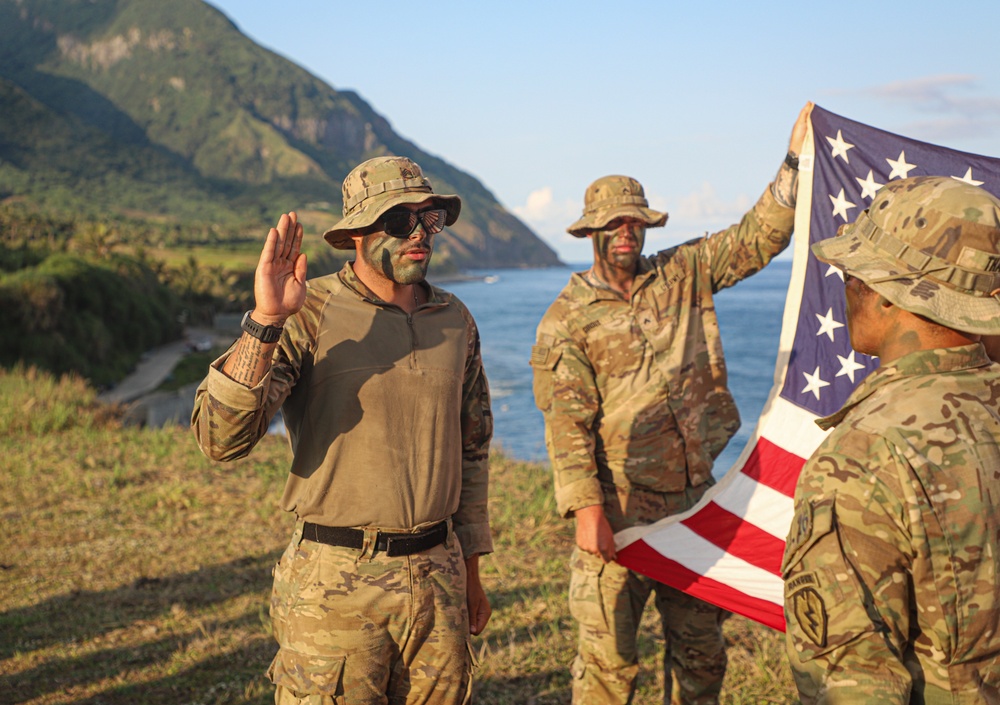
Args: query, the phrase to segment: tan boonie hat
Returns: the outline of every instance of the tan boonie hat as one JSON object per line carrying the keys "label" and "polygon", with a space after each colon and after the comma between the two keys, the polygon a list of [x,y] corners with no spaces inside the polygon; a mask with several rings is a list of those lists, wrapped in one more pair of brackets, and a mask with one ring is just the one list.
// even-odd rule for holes
{"label": "tan boonie hat", "polygon": [[862,212],[854,223],[842,228],[842,234],[812,245],[812,250],[819,260],[833,265],[856,277],[897,306],[953,329],[974,334],[1000,334],[1000,200],[983,189],[949,177],[923,176],[890,182],[880,189],[868,209]]}
{"label": "tan boonie hat", "polygon": [[585,237],[589,231],[601,229],[617,217],[632,217],[645,222],[647,227],[662,227],[665,223],[669,215],[650,209],[641,184],[633,178],[617,175],[609,175],[594,181],[585,191],[583,216],[566,230],[575,237]]}
{"label": "tan boonie hat", "polygon": [[348,174],[343,183],[343,219],[324,233],[324,238],[336,249],[355,249],[352,237],[358,235],[358,231],[374,224],[380,216],[396,205],[422,202],[430,196],[447,211],[445,225],[450,226],[457,220],[461,209],[461,198],[456,195],[433,194],[431,184],[424,176],[419,166],[408,158],[396,156],[385,156],[368,160],[356,167]]}

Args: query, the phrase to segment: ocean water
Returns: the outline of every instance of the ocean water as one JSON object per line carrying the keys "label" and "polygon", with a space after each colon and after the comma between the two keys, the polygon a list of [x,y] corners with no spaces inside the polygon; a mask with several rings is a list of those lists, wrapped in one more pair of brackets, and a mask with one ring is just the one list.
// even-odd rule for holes
{"label": "ocean water", "polygon": [[[537,325],[548,306],[567,282],[571,272],[586,269],[589,265],[530,270],[476,270],[473,279],[441,284],[460,298],[474,315],[480,330],[484,363],[491,388],[495,426],[494,444],[520,460],[547,461],[544,439],[544,421],[533,400],[530,355]],[[779,260],[772,263],[762,271],[715,296],[729,375],[729,382],[743,421],[741,429],[715,463],[715,476],[720,477],[738,457],[755,425],[772,385],[785,297],[791,270],[791,260]]]}

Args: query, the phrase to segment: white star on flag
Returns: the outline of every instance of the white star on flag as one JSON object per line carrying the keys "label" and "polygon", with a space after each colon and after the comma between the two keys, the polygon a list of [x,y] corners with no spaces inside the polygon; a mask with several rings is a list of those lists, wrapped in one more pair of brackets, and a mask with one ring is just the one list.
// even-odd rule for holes
{"label": "white star on flag", "polygon": [[834,332],[836,329],[844,326],[844,324],[837,321],[833,318],[832,306],[824,317],[819,314],[814,314],[820,322],[820,326],[816,334],[818,336],[826,333],[830,341],[834,341]]}
{"label": "white star on flag", "polygon": [[[799,185],[812,199],[801,199],[795,234],[794,257],[772,390],[758,421],[738,460],[691,510],[650,525],[629,528],[615,535],[618,564],[696,597],[780,631],[786,628],[785,595],[781,566],[788,534],[796,535],[795,490],[801,469],[828,435],[813,422],[841,410],[855,386],[878,367],[878,359],[850,350],[843,284],[832,279],[834,274],[846,279],[846,273],[813,257],[810,245],[834,237],[845,221],[830,214],[831,198],[856,202],[855,209],[841,208],[854,218],[897,179],[922,174],[983,180],[982,188],[1000,196],[1000,159],[966,153],[892,134],[814,107],[808,119],[812,127],[803,143]],[[840,333],[829,323],[835,317],[844,325]]]}
{"label": "white star on flag", "polygon": [[849,163],[847,151],[855,146],[843,140],[842,131],[838,129],[836,139],[828,137],[826,138],[832,147],[831,153],[833,158],[840,156],[844,159],[845,163]]}
{"label": "white star on flag", "polygon": [[835,376],[848,376],[852,384],[855,382],[855,372],[859,370],[865,369],[865,365],[858,363],[855,359],[855,351],[851,350],[848,357],[836,356],[841,364],[841,369]]}
{"label": "white star on flag", "polygon": [[845,195],[845,191],[842,187],[836,198],[828,195],[834,206],[832,214],[834,217],[839,215],[846,221],[850,220],[847,211],[850,208],[856,208],[856,204],[853,203],[846,200]]}
{"label": "white star on flag", "polygon": [[897,160],[887,159],[885,160],[893,167],[888,177],[890,181],[895,177],[902,179],[907,178],[908,172],[916,168],[916,165],[908,164],[905,160],[905,150],[900,152],[900,154]]}
{"label": "white star on flag", "polygon": [[817,401],[820,397],[820,391],[822,388],[830,385],[830,383],[825,381],[820,378],[820,369],[818,365],[812,374],[804,373],[803,374],[807,381],[806,386],[802,389],[801,393],[804,394],[809,392],[813,393]]}
{"label": "white star on flag", "polygon": [[877,192],[884,184],[877,183],[874,179],[873,174],[873,170],[869,169],[867,177],[863,180],[857,176],[855,179],[862,188],[862,198],[874,198]]}
{"label": "white star on flag", "polygon": [[981,186],[984,182],[972,178],[972,169],[970,166],[963,177],[953,176],[951,178],[967,183],[974,186]]}

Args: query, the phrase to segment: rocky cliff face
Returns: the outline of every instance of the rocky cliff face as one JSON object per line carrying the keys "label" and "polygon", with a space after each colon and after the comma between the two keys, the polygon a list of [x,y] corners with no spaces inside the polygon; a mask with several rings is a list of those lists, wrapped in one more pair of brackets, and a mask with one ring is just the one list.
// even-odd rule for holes
{"label": "rocky cliff face", "polygon": [[[98,208],[112,213],[123,209],[182,222],[213,212],[224,223],[263,227],[278,213],[294,208],[310,212],[318,232],[340,218],[340,183],[347,172],[362,160],[385,154],[403,154],[420,163],[437,191],[458,193],[463,199],[463,218],[441,238],[441,255],[459,266],[540,266],[558,263],[555,253],[500,204],[480,181],[395,134],[389,122],[354,92],[336,90],[297,66],[252,42],[217,10],[197,0],[0,0],[0,75],[13,93],[47,115],[47,138],[2,105],[6,118],[0,125],[0,197],[26,199],[42,207]],[[90,153],[84,171],[53,145],[52,129],[74,135],[61,141],[99,145],[99,154]],[[75,184],[56,204],[51,187],[54,182]],[[134,188],[122,187],[122,170],[129,172]],[[166,197],[177,188],[186,195]]]}

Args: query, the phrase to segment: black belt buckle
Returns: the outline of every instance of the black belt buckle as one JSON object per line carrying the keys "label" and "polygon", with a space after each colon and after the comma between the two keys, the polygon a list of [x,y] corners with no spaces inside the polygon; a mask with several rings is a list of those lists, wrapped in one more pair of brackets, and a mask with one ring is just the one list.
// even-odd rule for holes
{"label": "black belt buckle", "polygon": [[[442,522],[437,525],[419,534],[380,534],[377,543],[377,548],[384,551],[387,556],[391,557],[411,555],[438,546],[447,539],[447,522]],[[384,550],[381,544],[384,536],[385,542]]]}
{"label": "black belt buckle", "polygon": [[[445,542],[448,534],[448,521],[442,522],[418,534],[377,532],[374,549],[391,557],[406,556],[428,550]],[[339,527],[330,527],[304,522],[303,538],[325,544],[356,549],[363,549],[364,530]]]}

